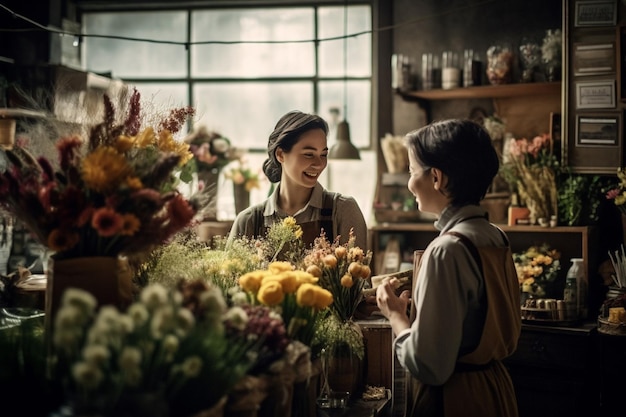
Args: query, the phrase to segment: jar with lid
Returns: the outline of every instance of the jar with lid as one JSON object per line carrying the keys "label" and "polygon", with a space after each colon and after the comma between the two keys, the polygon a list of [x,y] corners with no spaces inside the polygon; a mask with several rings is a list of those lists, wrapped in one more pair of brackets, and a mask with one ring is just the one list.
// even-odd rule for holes
{"label": "jar with lid", "polygon": [[489,82],[493,85],[507,84],[512,82],[512,74],[514,54],[511,48],[506,45],[495,45],[488,48],[487,53],[487,68],[486,72]]}

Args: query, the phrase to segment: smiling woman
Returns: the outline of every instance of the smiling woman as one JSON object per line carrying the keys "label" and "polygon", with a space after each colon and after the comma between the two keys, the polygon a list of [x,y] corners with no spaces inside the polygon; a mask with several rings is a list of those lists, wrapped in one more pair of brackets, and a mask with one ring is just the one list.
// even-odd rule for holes
{"label": "smiling woman", "polygon": [[317,179],[327,166],[328,148],[327,144],[328,124],[319,116],[298,111],[291,111],[280,118],[268,139],[268,158],[263,165],[264,172],[270,182],[277,184],[268,199],[243,211],[237,216],[230,234],[230,239],[243,236],[253,237],[264,236],[268,227],[288,216],[294,217],[303,230],[303,242],[310,246],[323,230],[330,241],[339,238],[342,242],[346,242],[352,230],[360,247],[366,248],[367,228],[363,215],[355,199],[341,194],[326,191]]}

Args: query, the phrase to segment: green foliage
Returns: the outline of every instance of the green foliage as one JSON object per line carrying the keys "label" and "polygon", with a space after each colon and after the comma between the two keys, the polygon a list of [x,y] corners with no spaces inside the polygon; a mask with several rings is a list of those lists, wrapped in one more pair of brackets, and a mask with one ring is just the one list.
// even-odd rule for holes
{"label": "green foliage", "polygon": [[559,223],[563,225],[572,226],[595,225],[598,221],[599,217],[598,209],[604,197],[605,190],[609,184],[608,179],[597,175],[567,174],[561,177],[558,186],[558,203]]}

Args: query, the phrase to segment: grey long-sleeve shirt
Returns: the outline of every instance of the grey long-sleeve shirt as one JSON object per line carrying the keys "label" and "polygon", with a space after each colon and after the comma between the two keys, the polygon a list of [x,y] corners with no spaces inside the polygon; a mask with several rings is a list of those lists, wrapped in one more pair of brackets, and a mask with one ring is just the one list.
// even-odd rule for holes
{"label": "grey long-sleeve shirt", "polygon": [[413,295],[417,313],[416,318],[410,328],[398,334],[394,340],[395,351],[401,364],[416,378],[424,383],[432,385],[440,385],[446,382],[454,370],[457,358],[475,348],[480,340],[486,307],[484,282],[478,266],[464,245],[457,237],[443,234],[448,231],[453,230],[465,235],[477,246],[504,246],[503,238],[499,230],[488,222],[486,218],[472,218],[476,216],[484,216],[485,211],[478,206],[467,206],[459,208],[447,207],[434,224],[441,234],[429,244],[423,255]]}

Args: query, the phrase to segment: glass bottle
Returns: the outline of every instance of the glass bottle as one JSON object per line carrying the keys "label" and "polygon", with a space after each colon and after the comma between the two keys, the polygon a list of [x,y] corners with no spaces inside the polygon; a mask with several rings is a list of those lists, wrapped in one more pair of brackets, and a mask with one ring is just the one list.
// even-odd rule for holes
{"label": "glass bottle", "polygon": [[571,260],[572,264],[569,269],[566,276],[566,282],[564,292],[564,299],[569,313],[569,318],[575,320],[580,318],[583,311],[583,305],[582,300],[584,299],[583,290],[585,289],[584,284],[584,273],[583,258],[572,258]]}

